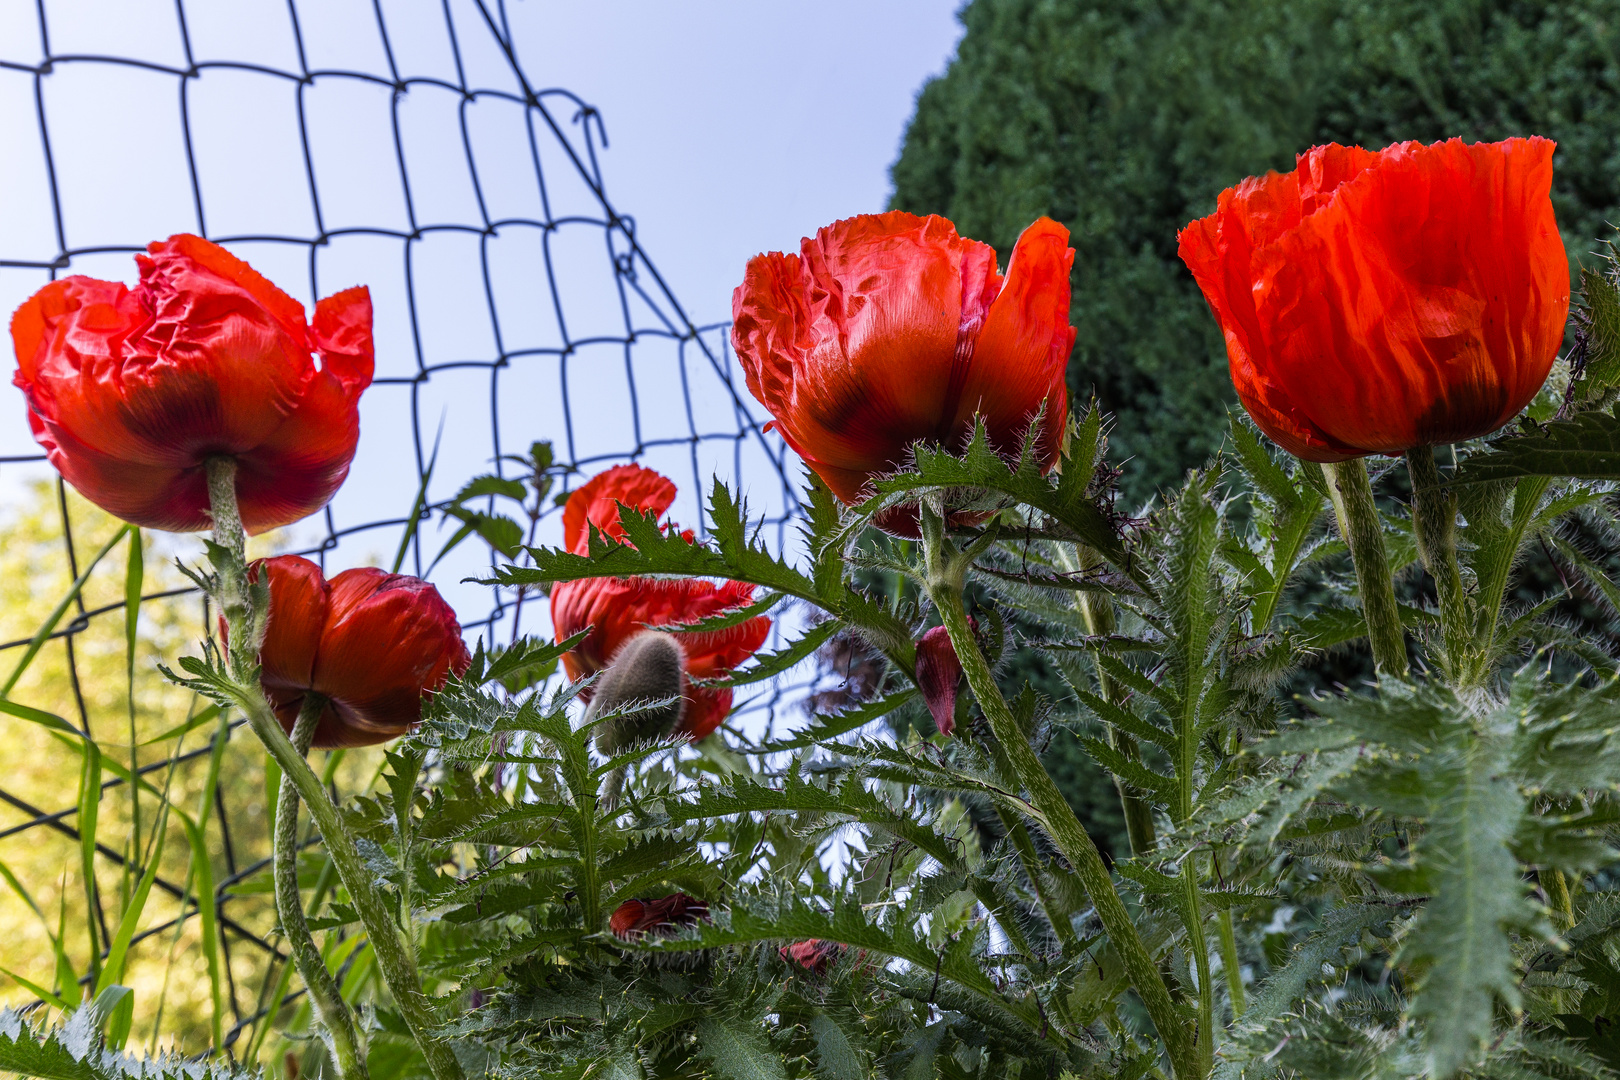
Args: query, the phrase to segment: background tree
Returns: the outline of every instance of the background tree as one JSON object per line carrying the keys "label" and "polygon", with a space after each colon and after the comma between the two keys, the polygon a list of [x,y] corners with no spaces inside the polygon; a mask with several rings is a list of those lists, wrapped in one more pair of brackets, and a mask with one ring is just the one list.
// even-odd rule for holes
{"label": "background tree", "polygon": [[1255,3],[1196,0],[971,0],[960,13],[966,32],[949,70],[924,87],[893,172],[892,208],[949,216],[963,234],[991,242],[1005,258],[1021,228],[1043,213],[1069,225],[1075,249],[1072,318],[1078,330],[1069,383],[1081,400],[1092,391],[1117,419],[1111,445],[1126,468],[1124,497],[1137,504],[1206,460],[1225,430],[1220,416],[1233,401],[1222,340],[1196,285],[1176,254],[1178,229],[1212,209],[1217,192],[1267,167],[1287,171],[1298,152],[1329,140],[1377,148],[1398,140],[1493,140],[1538,133],[1558,141],[1553,198],[1572,262],[1590,253],[1620,206],[1620,51],[1620,1],[1598,0],[1547,3],[1518,0],[1261,0]]}
{"label": "background tree", "polygon": [[[1529,2],[1516,0],[1276,0],[971,0],[960,12],[965,34],[947,71],[924,86],[893,171],[891,208],[948,216],[964,234],[992,243],[1004,260],[1022,228],[1043,213],[1070,226],[1075,253],[1071,317],[1078,330],[1068,378],[1076,402],[1094,393],[1116,420],[1109,439],[1120,477],[1122,509],[1133,510],[1209,458],[1223,438],[1225,411],[1235,403],[1219,328],[1177,252],[1177,230],[1213,209],[1219,191],[1267,168],[1288,171],[1298,152],[1327,141],[1378,147],[1405,139],[1490,141],[1537,133],[1556,140],[1553,200],[1572,266],[1589,255],[1620,213],[1620,0]],[[1111,785],[1062,731],[1048,751],[1048,763],[1099,838],[1123,841]],[[1300,689],[1355,681],[1371,672],[1358,655],[1339,655],[1300,675]],[[1016,660],[1003,677],[1010,687],[1036,672]],[[1537,556],[1533,575],[1544,584],[1558,575]]]}

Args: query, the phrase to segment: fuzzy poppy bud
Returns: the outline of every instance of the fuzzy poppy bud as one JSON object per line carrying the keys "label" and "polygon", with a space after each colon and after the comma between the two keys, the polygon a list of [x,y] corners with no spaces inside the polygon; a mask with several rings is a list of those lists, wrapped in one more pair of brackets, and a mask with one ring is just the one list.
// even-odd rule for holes
{"label": "fuzzy poppy bud", "polygon": [[613,935],[624,941],[638,941],[648,936],[659,937],[672,937],[682,929],[710,921],[708,904],[683,893],[674,893],[658,899],[632,899],[620,904],[610,916],[609,929]]}
{"label": "fuzzy poppy bud", "polygon": [[818,975],[823,974],[847,951],[847,947],[841,943],[817,939],[808,939],[789,946],[781,946],[778,951],[783,960],[797,965],[805,970]]}
{"label": "fuzzy poppy bud", "polygon": [[633,703],[674,699],[663,705],[610,720],[597,727],[595,737],[598,748],[604,755],[612,756],[635,744],[664,738],[676,729],[685,715],[687,682],[684,669],[686,661],[680,645],[671,634],[645,630],[625,643],[599,679],[585,717],[586,724]]}
{"label": "fuzzy poppy bud", "polygon": [[954,713],[963,673],[955,648],[944,626],[936,626],[925,633],[916,644],[916,681],[939,732],[947,737],[953,735],[955,724]]}

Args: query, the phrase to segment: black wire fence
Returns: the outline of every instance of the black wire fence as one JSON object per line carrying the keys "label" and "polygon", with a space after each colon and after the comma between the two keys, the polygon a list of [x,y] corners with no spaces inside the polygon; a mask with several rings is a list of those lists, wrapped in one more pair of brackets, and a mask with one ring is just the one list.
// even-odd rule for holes
{"label": "black wire fence", "polygon": [[[228,247],[305,304],[355,283],[370,285],[377,316],[377,378],[362,400],[362,444],[347,484],[323,514],[292,528],[289,545],[330,567],[383,562],[404,545],[405,570],[431,575],[458,610],[469,637],[550,636],[545,603],[467,582],[498,557],[488,546],[468,542],[439,564],[441,508],[473,473],[506,473],[534,439],[553,442],[563,491],[612,463],[637,460],[670,475],[681,488],[674,519],[694,527],[714,474],[741,488],[778,550],[793,548],[797,466],[747,393],[723,325],[696,325],[637,240],[635,222],[609,200],[601,166],[607,138],[601,114],[567,90],[541,88],[523,66],[504,0],[457,0],[411,4],[374,0],[276,0],[222,4],[181,0],[12,3],[0,20],[0,131],[12,159],[0,167],[0,300],[8,312],[46,281],[71,273],[130,279],[135,251],[173,232],[195,232]],[[263,834],[263,793],[219,786],[207,828],[225,863],[213,886],[228,1003],[227,1046],[259,1022],[285,955],[272,935],[268,892],[243,888],[266,869],[235,841],[245,812]],[[77,640],[99,621],[123,622],[124,603],[88,606],[81,591],[43,646],[64,656],[77,715],[67,717],[87,738],[118,742],[124,721],[89,703]],[[78,842],[77,807],[45,808],[13,792],[0,770],[0,854],[46,829]],[[42,455],[28,448],[21,398],[13,402],[0,478],[48,475]],[[805,679],[767,683],[738,713],[773,725],[779,709],[803,694]],[[154,888],[179,902],[173,921],[143,927],[138,939],[166,933],[198,911],[190,883],[160,873]],[[87,559],[59,479],[60,559],[77,579]],[[96,857],[127,877],[142,855],[122,838],[97,836]],[[220,759],[213,742],[138,767],[148,777],[179,762]],[[104,946],[117,911],[104,883],[89,902]],[[529,531],[538,542],[560,543],[559,509],[549,501]],[[141,604],[202,602],[168,587],[144,592]],[[5,657],[32,646],[21,640],[0,644]]]}

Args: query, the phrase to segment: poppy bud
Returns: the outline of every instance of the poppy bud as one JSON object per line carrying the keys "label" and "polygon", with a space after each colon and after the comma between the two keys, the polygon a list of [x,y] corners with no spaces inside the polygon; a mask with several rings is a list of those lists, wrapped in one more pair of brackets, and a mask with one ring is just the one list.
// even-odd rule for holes
{"label": "poppy bud", "polygon": [[315,563],[298,556],[281,556],[252,563],[250,575],[268,575],[270,602],[264,641],[260,650],[261,684],[284,729],[290,733],[306,695],[313,692],[327,699],[312,744],[318,748],[353,747],[377,744],[406,733],[420,721],[422,695],[439,690],[451,673],[464,673],[471,660],[454,613],[429,582],[372,568],[357,568],[341,572],[328,581]]}
{"label": "poppy bud", "polygon": [[[767,253],[749,260],[744,281],[734,292],[732,340],[751,392],[775,418],[770,424],[842,501],[852,505],[871,495],[870,478],[900,468],[913,444],[922,440],[959,453],[971,438],[976,418],[983,420],[990,445],[1006,458],[1018,456],[1037,416],[1041,418],[1035,453],[1044,472],[1057,463],[1068,417],[1065,371],[1076,333],[1069,322],[1071,250],[1067,228],[1043,216],[1020,235],[1003,278],[991,246],[960,237],[946,218],[893,211],[838,221],[802,241],[800,254]],[[919,535],[915,508],[886,512],[880,526],[899,535]]]}
{"label": "poppy bud", "polygon": [[710,921],[708,905],[684,893],[674,893],[665,897],[651,900],[634,899],[623,902],[612,914],[609,921],[609,929],[613,935],[625,941],[638,941],[650,935],[654,937],[672,937],[682,929]]}
{"label": "poppy bud", "polygon": [[679,644],[670,634],[643,630],[621,648],[593,688],[595,692],[584,719],[588,725],[604,712],[612,712],[634,702],[673,698],[672,703],[611,720],[596,728],[595,738],[599,751],[610,757],[637,743],[660,739],[675,730],[685,714],[687,686],[685,672],[685,657]]}
{"label": "poppy bud", "polygon": [[[630,642],[651,627],[690,622],[743,607],[753,601],[754,586],[734,581],[714,583],[705,580],[601,577],[564,582],[553,588],[550,599],[552,619],[558,642],[591,628],[583,642],[561,658],[570,678],[577,680],[606,668]],[[574,554],[588,555],[590,528],[620,543],[626,538],[619,514],[621,504],[639,512],[665,513],[676,497],[675,484],[655,471],[635,465],[620,465],[599,474],[571,494],[563,512],[564,545]],[[770,619],[761,615],[723,630],[678,633],[685,676],[708,679],[725,674],[757,651],[769,633]],[[731,710],[732,690],[692,686],[683,679],[684,710],[671,729],[696,742],[715,731]],[[589,702],[601,686],[588,688],[581,696]]]}
{"label": "poppy bud", "polygon": [[27,398],[29,426],[55,469],[88,500],[139,527],[192,532],[210,527],[206,464],[213,456],[234,458],[240,518],[253,535],[300,520],[326,504],[346,477],[359,434],[358,398],[373,378],[372,307],[364,286],[321,299],[310,322],[302,306],[225,249],[184,233],[153,244],[137,260],[141,279],[135,288],[76,275],[50,283],[24,302],[10,322],[18,364],[13,380]]}
{"label": "poppy bud", "polygon": [[817,975],[824,974],[847,950],[846,945],[821,939],[808,939],[789,946],[781,946],[778,951],[783,960],[796,964],[807,971]]}
{"label": "poppy bud", "polygon": [[955,648],[944,626],[936,626],[925,633],[916,644],[916,681],[939,732],[947,737],[953,735],[955,723],[954,714],[963,673]]}
{"label": "poppy bud", "polygon": [[1178,246],[1223,330],[1233,383],[1246,410],[1270,439],[1300,458],[1325,463],[1471,439],[1503,426],[1537,394],[1563,339],[1570,297],[1568,263],[1550,199],[1554,143],[1537,137],[1468,145],[1457,139],[1431,145],[1401,142],[1378,152],[1329,144],[1301,154],[1295,172],[1249,179],[1219,195],[1216,212],[1183,228]]}

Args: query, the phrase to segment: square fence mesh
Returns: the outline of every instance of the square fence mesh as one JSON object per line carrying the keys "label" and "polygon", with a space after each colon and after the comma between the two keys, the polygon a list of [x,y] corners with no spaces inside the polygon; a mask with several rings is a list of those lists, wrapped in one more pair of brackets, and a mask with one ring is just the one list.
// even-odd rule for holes
{"label": "square fence mesh", "polygon": [[[606,132],[600,113],[565,89],[540,89],[523,66],[504,0],[234,0],[230,5],[182,0],[15,0],[0,7],[0,133],[9,149],[0,169],[0,298],[8,312],[46,281],[71,273],[129,280],[146,241],[191,231],[228,247],[305,304],[356,282],[370,286],[377,314],[377,379],[362,401],[362,444],[346,486],[326,510],[280,537],[284,549],[310,554],[330,570],[404,554],[404,570],[430,574],[458,610],[469,636],[504,642],[524,633],[550,635],[545,603],[465,582],[499,556],[469,541],[438,565],[443,507],[470,475],[512,469],[504,459],[542,438],[553,443],[565,490],[609,464],[636,460],[672,476],[681,488],[674,519],[694,526],[713,475],[740,487],[778,550],[795,545],[796,466],[747,393],[723,324],[696,326],[637,240],[634,219],[612,205],[603,178]],[[226,862],[209,898],[221,928],[228,1006],[225,1044],[235,1046],[266,1014],[285,956],[269,933],[268,895],[242,889],[265,869],[233,837],[243,811],[263,795],[216,789],[209,828]],[[125,602],[90,604],[82,591],[37,634],[0,644],[0,669],[41,649],[61,651],[77,712],[65,718],[86,739],[119,740],[123,704],[110,716],[89,691],[79,639],[99,623],[124,623]],[[77,844],[79,805],[52,810],[18,794],[0,772],[0,855],[46,830]],[[0,481],[8,501],[24,491],[19,481],[54,476],[28,438],[19,394],[0,444]],[[75,507],[56,479],[57,571],[71,581],[94,565],[75,533]],[[136,940],[178,932],[198,910],[192,878],[160,873],[154,887],[174,900],[175,917],[144,928]],[[803,690],[803,669],[742,702],[738,713],[763,726]],[[122,837],[96,837],[95,856],[119,875],[140,870],[141,848]],[[174,763],[216,761],[228,724],[202,746],[136,767],[156,780]],[[87,892],[104,949],[116,905],[103,883]],[[530,541],[560,543],[559,510],[550,504],[530,529]],[[139,603],[201,603],[184,588],[146,588]],[[125,784],[128,769],[103,781],[103,797]]]}

